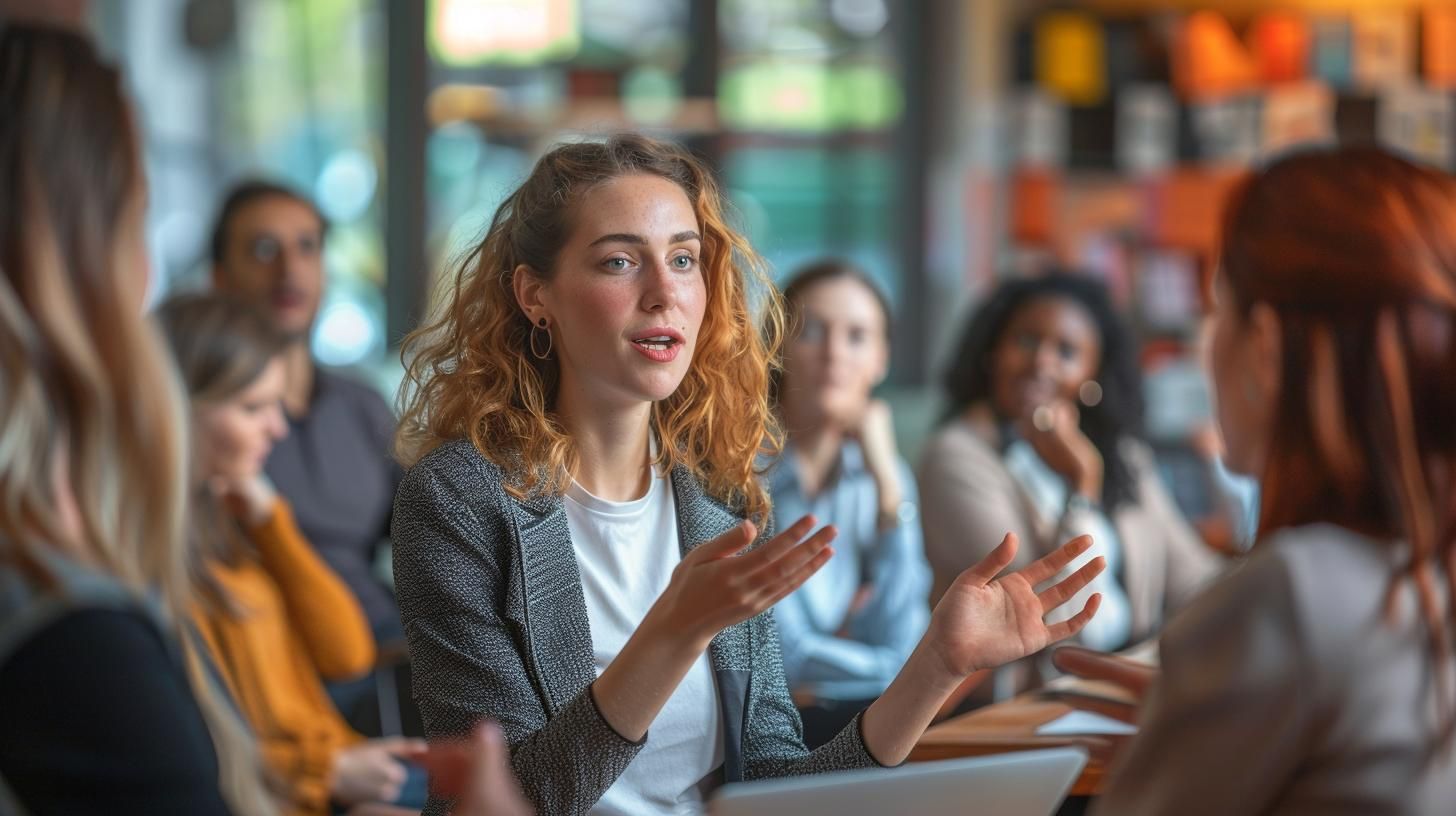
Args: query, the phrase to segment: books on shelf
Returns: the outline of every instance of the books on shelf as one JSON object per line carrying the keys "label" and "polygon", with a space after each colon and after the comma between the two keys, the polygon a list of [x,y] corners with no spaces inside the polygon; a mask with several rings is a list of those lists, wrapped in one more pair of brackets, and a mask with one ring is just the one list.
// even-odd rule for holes
{"label": "books on shelf", "polygon": [[1284,150],[1296,145],[1332,142],[1335,137],[1335,96],[1328,86],[1318,80],[1287,84],[1271,89],[1263,97],[1263,114],[1262,153],[1266,155]]}
{"label": "books on shelf", "polygon": [[1127,86],[1118,93],[1115,130],[1118,168],[1135,176],[1161,172],[1172,166],[1177,161],[1177,122],[1178,110],[1176,100],[1167,86],[1147,83]]}
{"label": "books on shelf", "polygon": [[1050,95],[1038,89],[1027,89],[1012,97],[1010,107],[1010,157],[1012,166],[1024,168],[1060,169],[1066,166],[1069,141],[1067,107]]}
{"label": "books on shelf", "polygon": [[1376,124],[1377,136],[1380,142],[1413,158],[1444,168],[1452,167],[1453,127],[1453,99],[1449,93],[1413,85],[1388,90],[1378,99]]}
{"label": "books on shelf", "polygon": [[1414,17],[1402,9],[1377,8],[1360,10],[1351,15],[1352,72],[1355,86],[1369,91],[1410,83],[1414,66],[1415,44]]}
{"label": "books on shelf", "polygon": [[1193,104],[1190,111],[1192,126],[1200,160],[1209,164],[1226,164],[1245,165],[1256,159],[1262,152],[1261,98],[1257,95],[1243,94]]}

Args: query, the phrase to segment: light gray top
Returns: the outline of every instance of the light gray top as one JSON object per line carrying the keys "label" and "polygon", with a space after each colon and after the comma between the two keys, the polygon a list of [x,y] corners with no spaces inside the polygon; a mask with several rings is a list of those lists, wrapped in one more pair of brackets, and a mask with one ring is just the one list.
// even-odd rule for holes
{"label": "light gray top", "polygon": [[1171,621],[1160,638],[1162,676],[1145,703],[1139,735],[1119,759],[1096,812],[1108,814],[1178,813],[1183,814],[1450,814],[1456,811],[1456,751],[1432,755],[1436,723],[1435,672],[1410,586],[1399,589],[1396,620],[1387,624],[1382,609],[1402,552],[1334,525],[1315,525],[1284,530],[1260,542],[1246,564],[1228,574]]}

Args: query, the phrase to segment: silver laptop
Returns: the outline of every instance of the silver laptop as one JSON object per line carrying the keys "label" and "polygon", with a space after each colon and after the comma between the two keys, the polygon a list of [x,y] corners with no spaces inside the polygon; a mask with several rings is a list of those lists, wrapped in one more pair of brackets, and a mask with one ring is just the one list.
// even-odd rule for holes
{"label": "silver laptop", "polygon": [[1087,755],[1082,748],[1068,747],[941,761],[907,764],[895,769],[867,769],[726,785],[708,803],[709,816],[850,816],[854,814],[895,814],[899,816],[963,816],[970,813],[1003,816],[1049,816],[1059,806],[1086,763]]}

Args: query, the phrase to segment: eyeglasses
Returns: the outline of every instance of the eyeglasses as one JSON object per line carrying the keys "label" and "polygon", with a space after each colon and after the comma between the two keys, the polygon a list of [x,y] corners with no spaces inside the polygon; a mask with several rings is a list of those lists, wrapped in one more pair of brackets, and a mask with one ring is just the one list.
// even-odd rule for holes
{"label": "eyeglasses", "polygon": [[[281,256],[284,250],[284,242],[274,235],[260,235],[250,240],[247,245],[247,256],[254,262],[265,264],[275,263]],[[294,251],[304,257],[309,258],[318,256],[321,242],[316,236],[304,236],[297,240],[294,246]]]}

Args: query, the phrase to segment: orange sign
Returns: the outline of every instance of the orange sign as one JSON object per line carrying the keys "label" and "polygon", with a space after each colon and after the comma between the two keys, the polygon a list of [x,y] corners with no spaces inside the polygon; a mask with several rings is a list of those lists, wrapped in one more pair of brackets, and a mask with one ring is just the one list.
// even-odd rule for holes
{"label": "orange sign", "polygon": [[1424,74],[1428,84],[1443,89],[1456,88],[1456,8],[1443,6],[1429,8],[1424,12],[1422,49]]}
{"label": "orange sign", "polygon": [[1222,96],[1252,89],[1257,85],[1259,72],[1253,60],[1224,17],[1213,11],[1200,11],[1187,16],[1177,34],[1172,52],[1173,82],[1183,96],[1194,99]]}
{"label": "orange sign", "polygon": [[1309,62],[1310,42],[1310,32],[1304,17],[1288,12],[1268,12],[1259,16],[1254,23],[1251,34],[1252,48],[1261,80],[1267,84],[1291,82],[1303,79]]}

